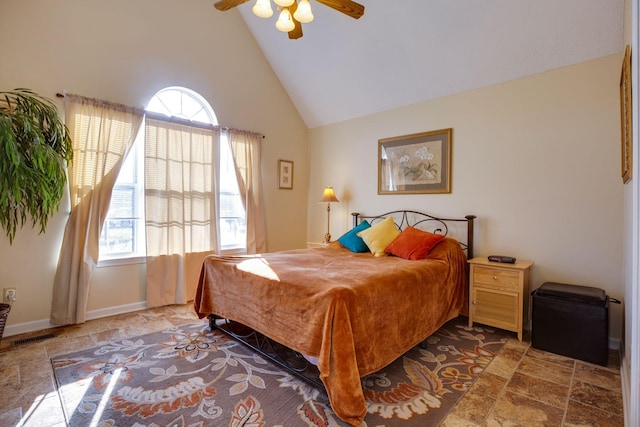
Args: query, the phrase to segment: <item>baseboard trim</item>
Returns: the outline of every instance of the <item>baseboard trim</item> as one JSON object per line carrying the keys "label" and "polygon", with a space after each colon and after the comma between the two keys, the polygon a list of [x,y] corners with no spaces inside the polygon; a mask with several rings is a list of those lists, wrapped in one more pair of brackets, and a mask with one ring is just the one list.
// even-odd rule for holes
{"label": "baseboard trim", "polygon": [[616,338],[609,338],[608,345],[609,348],[612,349],[616,350],[620,350],[621,344],[621,340]]}
{"label": "baseboard trim", "polygon": [[93,320],[110,316],[129,313],[146,309],[147,307],[146,301],[143,301],[135,303],[101,309],[91,311],[86,313],[86,320]]}
{"label": "baseboard trim", "polygon": [[630,398],[630,385],[629,381],[630,377],[630,371],[629,373],[627,362],[624,353],[624,349],[622,349],[620,355],[620,370],[621,384],[623,403],[623,411],[625,423],[625,426],[631,426],[628,422],[631,415],[630,412],[631,405]]}
{"label": "baseboard trim", "polygon": [[[129,313],[146,309],[147,305],[145,301],[101,309],[89,311],[85,315],[86,320],[93,320],[110,316]],[[48,318],[40,320],[12,325],[6,325],[4,332],[3,337],[7,337],[59,327],[59,325],[51,324]]]}

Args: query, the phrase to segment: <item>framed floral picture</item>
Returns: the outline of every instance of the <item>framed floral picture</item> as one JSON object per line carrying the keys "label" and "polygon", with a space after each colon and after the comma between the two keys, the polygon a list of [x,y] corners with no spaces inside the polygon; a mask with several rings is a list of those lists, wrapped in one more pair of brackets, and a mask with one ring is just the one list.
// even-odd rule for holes
{"label": "framed floral picture", "polygon": [[279,179],[279,189],[293,189],[293,161],[283,160],[279,160],[279,168],[278,166],[279,171],[278,175]]}
{"label": "framed floral picture", "polygon": [[378,194],[418,194],[451,193],[451,164],[452,142],[452,128],[439,130],[384,139],[379,140],[378,147]]}
{"label": "framed floral picture", "polygon": [[632,106],[631,83],[631,55],[630,46],[626,45],[620,80],[620,102],[621,124],[621,172],[623,184],[629,182],[632,177]]}

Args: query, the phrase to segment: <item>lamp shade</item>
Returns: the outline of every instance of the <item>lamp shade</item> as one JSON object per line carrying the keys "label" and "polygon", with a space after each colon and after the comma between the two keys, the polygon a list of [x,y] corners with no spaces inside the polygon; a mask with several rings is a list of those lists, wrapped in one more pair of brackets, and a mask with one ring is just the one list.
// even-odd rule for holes
{"label": "lamp shade", "polygon": [[340,201],[336,198],[333,188],[333,187],[329,186],[325,187],[321,200],[318,202],[331,203],[336,203]]}

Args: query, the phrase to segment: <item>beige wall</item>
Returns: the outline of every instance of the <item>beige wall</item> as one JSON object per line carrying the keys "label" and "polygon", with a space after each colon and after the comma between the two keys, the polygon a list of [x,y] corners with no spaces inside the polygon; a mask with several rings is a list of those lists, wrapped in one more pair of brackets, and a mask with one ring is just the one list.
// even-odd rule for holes
{"label": "beige wall", "polygon": [[[173,0],[25,0],[0,2],[0,51],[3,57],[0,72],[0,90],[27,87],[56,101],[62,111],[63,103],[55,98],[55,93],[63,91],[135,106],[145,106],[153,94],[161,88],[174,85],[189,87],[204,96],[213,107],[221,124],[266,134],[263,152],[263,178],[266,198],[268,250],[277,250],[304,246],[306,233],[307,159],[307,129],[237,11],[221,12],[215,10],[210,0],[177,1]],[[17,300],[9,316],[5,335],[48,324],[53,280],[64,226],[69,207],[67,201],[51,222],[46,234],[41,236],[28,228],[18,233],[12,247],[4,236],[0,236],[0,287],[17,287]],[[144,304],[144,264],[134,266],[101,268],[94,274],[88,309],[102,314],[123,305]],[[277,190],[277,159],[294,160],[295,178],[293,190]]]}
{"label": "beige wall", "polygon": [[[624,292],[622,268],[622,238],[623,188],[620,176],[620,144],[618,82],[622,55],[614,55],[593,61],[564,68],[522,79],[311,130],[309,139],[310,181],[308,235],[310,240],[321,240],[326,228],[326,209],[316,203],[324,186],[332,184],[341,203],[333,205],[331,234],[336,238],[350,228],[352,210],[374,215],[395,208],[425,210],[440,216],[477,215],[476,255],[503,254],[533,261],[532,284],[534,289],[547,280],[600,287],[613,297],[622,298]],[[441,195],[377,195],[377,139],[453,127],[452,193]],[[614,304],[611,309],[611,338],[620,339],[622,331],[622,309]]]}

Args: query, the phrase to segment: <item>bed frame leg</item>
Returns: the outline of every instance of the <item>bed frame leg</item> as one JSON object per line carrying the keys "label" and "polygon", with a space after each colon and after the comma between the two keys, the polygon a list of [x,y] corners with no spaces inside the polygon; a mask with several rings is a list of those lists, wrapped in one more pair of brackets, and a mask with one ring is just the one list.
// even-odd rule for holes
{"label": "bed frame leg", "polygon": [[217,328],[216,323],[216,319],[219,317],[213,314],[211,314],[208,316],[209,322],[209,327],[212,331]]}
{"label": "bed frame leg", "polygon": [[419,345],[420,349],[425,350],[426,350],[428,345],[427,340],[427,339],[423,340]]}

